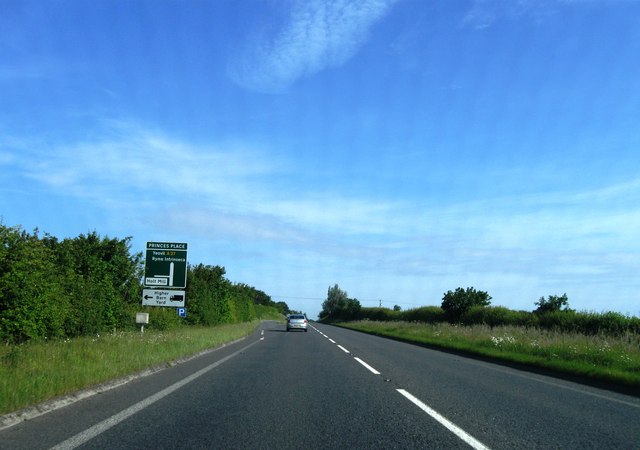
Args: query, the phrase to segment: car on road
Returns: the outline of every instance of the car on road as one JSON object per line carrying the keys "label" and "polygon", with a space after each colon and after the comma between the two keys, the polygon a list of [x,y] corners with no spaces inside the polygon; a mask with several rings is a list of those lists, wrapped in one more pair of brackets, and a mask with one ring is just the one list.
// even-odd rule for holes
{"label": "car on road", "polygon": [[287,317],[286,326],[286,330],[287,332],[294,329],[302,330],[306,332],[308,331],[308,320],[304,314],[292,314]]}

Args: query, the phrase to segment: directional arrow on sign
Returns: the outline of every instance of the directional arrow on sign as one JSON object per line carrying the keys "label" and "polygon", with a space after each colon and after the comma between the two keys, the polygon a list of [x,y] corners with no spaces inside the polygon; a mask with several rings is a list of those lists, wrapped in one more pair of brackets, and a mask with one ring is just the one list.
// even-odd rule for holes
{"label": "directional arrow on sign", "polygon": [[142,296],[142,304],[146,306],[166,306],[185,307],[185,296],[186,292],[182,290],[154,289],[143,289]]}

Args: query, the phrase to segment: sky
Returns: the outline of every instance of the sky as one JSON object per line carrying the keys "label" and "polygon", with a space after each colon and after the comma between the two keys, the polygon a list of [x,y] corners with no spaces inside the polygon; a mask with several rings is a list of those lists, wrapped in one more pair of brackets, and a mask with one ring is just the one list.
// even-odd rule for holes
{"label": "sky", "polygon": [[48,233],[61,239],[95,231],[111,238],[132,237],[132,252],[143,252],[147,241],[188,242],[190,263],[225,266],[227,279],[252,286],[314,318],[334,283],[365,306],[413,308],[441,304],[444,292],[467,286],[490,293],[492,305],[532,311],[538,298],[566,293],[573,310],[640,314],[640,0],[77,0],[0,0],[0,217],[3,224]]}

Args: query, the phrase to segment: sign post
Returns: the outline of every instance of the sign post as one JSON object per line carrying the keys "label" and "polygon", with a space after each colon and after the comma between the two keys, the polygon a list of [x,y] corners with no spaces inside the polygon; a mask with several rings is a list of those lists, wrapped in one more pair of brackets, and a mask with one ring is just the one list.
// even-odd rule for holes
{"label": "sign post", "polygon": [[147,242],[146,252],[145,273],[145,278],[144,285],[150,287],[179,288],[186,288],[187,260],[187,243]]}
{"label": "sign post", "polygon": [[142,305],[151,306],[177,307],[184,308],[185,304],[185,290],[176,290],[186,288],[187,268],[187,243],[153,242],[147,242],[144,278],[144,286],[153,289],[143,289]]}
{"label": "sign post", "polygon": [[147,313],[136,313],[136,323],[141,325],[141,333],[144,333],[144,325],[149,323],[149,314]]}
{"label": "sign post", "polygon": [[151,306],[183,307],[185,306],[185,291],[181,290],[143,289],[142,305]]}

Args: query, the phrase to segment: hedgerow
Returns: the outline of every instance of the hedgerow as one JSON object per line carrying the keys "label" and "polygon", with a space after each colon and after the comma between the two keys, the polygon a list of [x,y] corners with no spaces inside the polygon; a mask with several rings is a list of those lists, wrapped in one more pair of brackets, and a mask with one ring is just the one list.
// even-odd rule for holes
{"label": "hedgerow", "polygon": [[149,327],[164,330],[183,325],[212,325],[253,321],[257,317],[255,305],[273,309],[276,313],[287,314],[288,306],[283,302],[274,303],[264,292],[243,284],[235,284],[226,279],[224,267],[199,264],[189,267],[186,290],[188,313],[186,320],[179,318],[174,308],[141,307],[142,278],[144,263],[141,253],[131,252],[131,237],[122,239],[102,237],[95,231],[78,237],[61,240],[47,234],[41,237],[38,230],[30,233],[19,227],[9,227],[0,222],[0,341],[8,343],[20,343],[25,341],[75,337],[136,328],[135,313],[145,311],[150,313]]}
{"label": "hedgerow", "polygon": [[467,326],[478,325],[487,325],[491,327],[514,326],[543,329],[561,332],[574,332],[586,335],[624,335],[625,333],[640,334],[640,318],[628,316],[615,312],[598,313],[594,312],[578,312],[571,310],[550,311],[546,312],[517,311],[497,306],[474,306],[461,315],[458,320],[452,321],[440,307],[434,306],[426,306],[397,312],[387,308],[362,308],[356,320],[420,322],[429,323],[436,323],[449,322]]}

